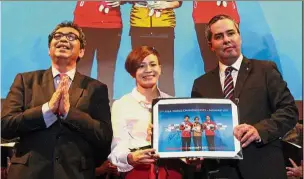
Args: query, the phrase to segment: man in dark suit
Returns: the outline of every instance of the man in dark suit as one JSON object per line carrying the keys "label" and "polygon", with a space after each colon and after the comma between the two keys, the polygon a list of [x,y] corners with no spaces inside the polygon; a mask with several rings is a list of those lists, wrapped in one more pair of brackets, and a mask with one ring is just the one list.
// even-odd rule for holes
{"label": "man in dark suit", "polygon": [[110,111],[107,86],[98,81],[76,72],[76,61],[84,55],[85,37],[81,29],[76,25],[71,22],[63,22],[58,25],[49,36],[49,56],[51,57],[52,67],[47,70],[42,70],[18,74],[13,83],[3,107],[1,119],[1,134],[3,139],[10,139],[18,137],[21,139],[16,145],[16,151],[11,160],[11,164],[8,175],[8,179],[88,179],[95,178],[95,167],[101,164],[102,161],[106,160],[109,153],[112,137],[112,131],[110,119]]}
{"label": "man in dark suit", "polygon": [[287,178],[284,164],[284,160],[280,143],[280,138],[296,125],[298,118],[298,112],[293,97],[275,64],[270,61],[261,61],[252,59],[248,59],[241,54],[241,39],[238,25],[231,17],[224,15],[219,15],[212,18],[209,22],[206,34],[210,47],[216,54],[219,59],[219,63],[218,67],[195,80],[192,91],[192,97],[207,98],[229,98],[238,105],[240,124],[234,128],[233,135],[241,142],[243,154],[243,160],[205,160],[204,163],[205,169],[211,173],[215,173],[214,178],[245,179],[283,179]]}

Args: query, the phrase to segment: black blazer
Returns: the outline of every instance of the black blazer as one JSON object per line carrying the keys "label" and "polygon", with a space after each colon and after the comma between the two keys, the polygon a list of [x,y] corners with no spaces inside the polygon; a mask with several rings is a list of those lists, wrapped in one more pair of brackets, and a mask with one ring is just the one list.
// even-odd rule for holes
{"label": "black blazer", "polygon": [[98,81],[80,74],[76,72],[74,79],[69,90],[70,98],[70,109],[66,119],[63,120],[59,119],[47,129],[46,127],[42,112],[42,105],[50,100],[55,90],[51,69],[25,73],[17,75],[11,88],[3,107],[1,121],[1,132],[2,138],[8,139],[20,137],[20,142],[16,144],[16,153],[11,160],[12,164],[9,170],[9,179],[84,179],[95,178],[95,167],[105,160],[110,152],[110,148],[112,137],[112,131],[110,119],[110,111],[107,88],[105,85]]}
{"label": "black blazer", "polygon": [[[245,123],[252,125],[257,129],[262,139],[262,145],[257,145],[253,142],[247,147],[243,149],[243,160],[235,161],[229,161],[236,164],[233,170],[237,168],[236,172],[244,178],[248,179],[267,178],[279,179],[286,178],[286,173],[282,151],[279,139],[285,135],[290,130],[294,127],[298,119],[298,111],[293,98],[286,84],[274,63],[270,61],[249,60],[244,57],[238,75],[234,93],[235,100],[234,101],[238,106],[240,124]],[[191,96],[201,98],[224,98],[220,82],[219,71],[219,66],[217,68],[196,79],[194,82]],[[224,163],[228,164],[229,162],[223,160],[219,163]],[[232,173],[227,175],[234,176]]]}

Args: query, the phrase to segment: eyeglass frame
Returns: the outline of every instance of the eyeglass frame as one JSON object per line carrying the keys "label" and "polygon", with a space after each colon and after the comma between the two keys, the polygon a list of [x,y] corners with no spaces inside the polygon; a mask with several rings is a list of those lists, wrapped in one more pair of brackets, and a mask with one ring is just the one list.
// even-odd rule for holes
{"label": "eyeglass frame", "polygon": [[[55,32],[52,36],[52,38],[56,40],[60,40],[63,36],[69,41],[73,41],[78,40],[80,41],[80,37],[74,33],[70,32],[69,33]],[[72,37],[74,38],[72,39],[73,40],[69,39],[69,35],[74,35]],[[56,38],[54,37],[58,34],[62,35],[58,38]]]}

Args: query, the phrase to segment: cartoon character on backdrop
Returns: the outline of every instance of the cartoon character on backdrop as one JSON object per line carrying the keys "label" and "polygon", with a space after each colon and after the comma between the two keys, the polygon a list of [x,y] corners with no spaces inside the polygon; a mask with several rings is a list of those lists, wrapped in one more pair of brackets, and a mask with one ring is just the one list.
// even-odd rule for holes
{"label": "cartoon character on backdrop", "polygon": [[78,1],[75,8],[74,13],[74,23],[78,24],[83,30],[86,36],[87,43],[84,57],[78,62],[77,66],[77,70],[84,75],[91,76],[93,61],[96,52],[97,68],[97,79],[103,82],[108,85],[109,98],[112,99],[113,95],[113,89],[114,75],[117,56],[120,45],[122,29],[122,21],[120,7],[122,1]]}
{"label": "cartoon character on backdrop", "polygon": [[[99,10],[100,12],[104,11],[104,13],[107,13],[105,14],[109,13],[109,11],[111,7],[112,6],[109,6],[107,2],[103,1],[100,2]],[[83,3],[85,2],[83,1],[82,1]]]}
{"label": "cartoon character on backdrop", "polygon": [[199,121],[199,117],[196,116],[194,119],[193,128],[192,127],[193,135],[193,139],[195,150],[198,151],[202,150],[202,135],[203,129],[202,125]]}
{"label": "cartoon character on backdrop", "polygon": [[184,118],[184,123],[183,121],[180,125],[180,129],[182,132],[182,151],[190,151],[191,139],[191,130],[193,125],[192,124],[189,120],[190,117],[187,115],[185,115]]}
{"label": "cartoon character on backdrop", "polygon": [[158,4],[162,1],[147,1],[147,6],[150,10],[148,15],[151,17],[152,15],[153,17],[154,13],[157,18],[161,16],[161,10],[155,9],[154,10],[154,5]]}
{"label": "cartoon character on backdrop", "polygon": [[205,37],[205,31],[207,27],[207,25],[210,19],[214,16],[220,14],[225,14],[230,16],[234,19],[235,19],[237,23],[240,23],[240,18],[238,12],[237,6],[235,1],[193,1],[193,9],[192,16],[194,21],[197,38],[202,57],[204,62],[204,67],[205,73],[206,73],[213,69],[218,65],[218,61],[216,56],[215,53],[210,50],[208,42],[206,38]]}
{"label": "cartoon character on backdrop", "polygon": [[206,118],[204,123],[203,124],[203,128],[205,132],[206,140],[207,138],[208,150],[211,151],[215,151],[215,145],[214,141],[215,135],[215,131],[217,128],[216,123],[212,121],[211,122],[211,117],[208,115],[206,115]]}
{"label": "cartoon character on backdrop", "polygon": [[176,24],[175,14],[174,9],[180,7],[183,1],[138,1],[133,3],[130,16],[130,32],[132,49],[140,46],[147,45],[153,47],[160,52],[160,58],[162,62],[162,68],[164,72],[161,79],[159,81],[159,85],[162,90],[167,93],[173,96],[175,95],[174,86],[174,31]]}

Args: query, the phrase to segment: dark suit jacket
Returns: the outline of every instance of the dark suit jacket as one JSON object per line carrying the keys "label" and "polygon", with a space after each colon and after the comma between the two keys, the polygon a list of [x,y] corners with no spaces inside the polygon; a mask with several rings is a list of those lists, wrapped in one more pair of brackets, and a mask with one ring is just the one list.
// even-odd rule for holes
{"label": "dark suit jacket", "polygon": [[[294,127],[298,119],[298,111],[293,98],[288,88],[286,83],[282,78],[275,64],[271,61],[249,60],[244,57],[238,75],[234,93],[235,102],[238,106],[240,124],[245,123],[252,125],[257,129],[262,139],[262,143],[258,145],[253,142],[247,147],[243,149],[243,160],[237,161],[221,160],[219,165],[224,166],[230,165],[235,166],[226,171],[231,178],[235,178],[238,173],[245,179],[264,179],[268,178],[277,179],[286,178],[286,172],[282,153],[282,149],[279,138],[282,137],[290,130]],[[219,71],[219,66],[217,68],[198,78],[194,82],[191,97],[215,98],[224,98],[220,82]],[[223,170],[221,173],[225,173]]]}
{"label": "dark suit jacket", "polygon": [[25,73],[17,75],[11,88],[3,107],[1,121],[1,132],[2,138],[8,139],[20,137],[20,141],[16,146],[16,153],[11,160],[12,164],[9,171],[9,179],[86,179],[95,178],[95,166],[106,160],[107,156],[110,152],[110,148],[112,137],[112,131],[110,119],[110,111],[107,88],[105,85],[98,81],[80,74],[76,72],[74,79],[69,90],[70,98],[70,109],[66,119],[59,119],[47,129],[43,118],[42,109],[42,105],[50,100],[55,90],[51,69],[44,70]]}

